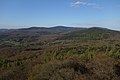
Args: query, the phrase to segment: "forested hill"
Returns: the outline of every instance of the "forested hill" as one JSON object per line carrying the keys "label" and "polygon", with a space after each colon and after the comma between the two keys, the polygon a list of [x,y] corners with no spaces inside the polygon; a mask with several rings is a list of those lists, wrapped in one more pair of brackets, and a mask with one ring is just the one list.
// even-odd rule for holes
{"label": "forested hill", "polygon": [[114,40],[116,37],[116,39],[120,38],[120,31],[111,30],[106,28],[94,27],[90,28],[89,28],[81,30],[71,32],[66,34],[62,37],[59,39],[63,39],[76,40],[98,40],[105,39],[109,39],[114,37]]}
{"label": "forested hill", "polygon": [[120,31],[117,31],[98,27],[86,28],[66,27],[64,26],[58,26],[49,28],[43,27],[35,27],[16,29],[1,29],[0,32],[0,80],[120,80]]}
{"label": "forested hill", "polygon": [[118,36],[120,32],[119,31],[109,30],[111,29],[97,27],[87,28],[71,27],[60,26],[57,26],[48,28],[44,27],[32,27],[28,28],[14,29],[0,29],[0,39],[7,39],[14,38],[19,37],[17,38],[23,37],[21,38],[30,37],[39,37],[43,35],[57,35],[64,34],[61,39],[99,39],[110,38],[108,37],[117,35]]}
{"label": "forested hill", "polygon": [[58,34],[56,35],[66,33],[79,30],[83,30],[83,28],[76,28],[70,27],[60,26],[56,26],[54,27],[49,28],[43,27],[32,27],[28,28],[14,29],[0,29],[0,39],[9,39],[19,37],[17,38],[22,37],[40,37],[42,35],[53,35]]}

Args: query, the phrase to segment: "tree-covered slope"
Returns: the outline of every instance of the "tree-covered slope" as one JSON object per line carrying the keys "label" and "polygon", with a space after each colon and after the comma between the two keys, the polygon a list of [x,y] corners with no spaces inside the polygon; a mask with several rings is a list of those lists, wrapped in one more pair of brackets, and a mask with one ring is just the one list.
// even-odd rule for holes
{"label": "tree-covered slope", "polygon": [[120,32],[118,31],[116,31],[104,28],[92,27],[94,28],[83,29],[85,30],[74,31],[66,34],[62,37],[59,39],[61,39],[65,40],[63,39],[68,40],[66,39],[71,40],[96,40],[107,39],[113,37],[117,37],[115,38],[119,37],[120,39]]}

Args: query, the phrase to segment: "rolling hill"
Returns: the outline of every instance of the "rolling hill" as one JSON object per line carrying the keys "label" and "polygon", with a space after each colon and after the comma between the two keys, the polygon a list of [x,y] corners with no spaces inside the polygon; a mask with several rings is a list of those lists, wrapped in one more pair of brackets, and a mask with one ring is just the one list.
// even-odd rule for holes
{"label": "rolling hill", "polygon": [[120,80],[120,31],[110,30],[111,29],[97,27],[85,28],[68,27],[62,26],[57,26],[48,28],[44,27],[35,27],[16,29],[1,29],[0,32],[0,80]]}
{"label": "rolling hill", "polygon": [[74,31],[66,34],[62,37],[60,38],[63,39],[68,40],[66,39],[73,40],[95,40],[108,39],[115,37],[117,38],[115,39],[120,38],[120,32],[118,31],[116,31],[105,28],[95,27],[91,27],[93,28],[89,28],[82,30]]}

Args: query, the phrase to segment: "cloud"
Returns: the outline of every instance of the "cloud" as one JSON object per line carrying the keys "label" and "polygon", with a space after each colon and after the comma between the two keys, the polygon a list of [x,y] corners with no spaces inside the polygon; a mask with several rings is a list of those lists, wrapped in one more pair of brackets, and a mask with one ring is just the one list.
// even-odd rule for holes
{"label": "cloud", "polygon": [[70,6],[74,7],[78,7],[85,6],[95,8],[103,8],[99,6],[95,3],[90,3],[86,2],[76,1],[77,2],[72,2],[71,1]]}

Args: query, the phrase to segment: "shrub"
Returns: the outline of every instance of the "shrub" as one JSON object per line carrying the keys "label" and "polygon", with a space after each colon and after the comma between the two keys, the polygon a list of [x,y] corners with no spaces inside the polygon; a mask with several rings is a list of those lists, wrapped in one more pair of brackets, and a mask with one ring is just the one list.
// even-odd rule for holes
{"label": "shrub", "polygon": [[29,80],[75,80],[80,79],[80,76],[82,79],[82,75],[87,74],[91,73],[90,72],[89,68],[88,70],[87,67],[85,65],[76,61],[72,61],[68,60],[69,61],[58,62],[60,61],[48,63],[41,66],[42,65],[38,65],[34,67],[32,73],[28,79]]}
{"label": "shrub", "polygon": [[118,49],[116,53],[114,55],[115,58],[120,59],[120,49]]}

